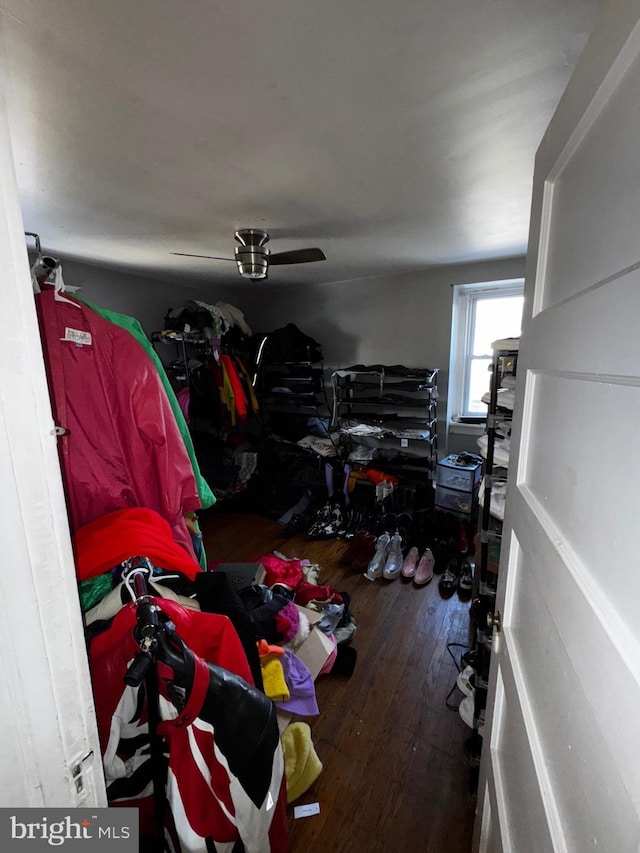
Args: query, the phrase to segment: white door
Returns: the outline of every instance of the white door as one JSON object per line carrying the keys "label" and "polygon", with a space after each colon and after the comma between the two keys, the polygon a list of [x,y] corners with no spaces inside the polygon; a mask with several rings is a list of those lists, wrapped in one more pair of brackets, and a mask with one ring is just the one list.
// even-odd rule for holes
{"label": "white door", "polygon": [[608,3],[538,151],[536,162],[531,226],[512,453],[517,461],[510,474],[496,609],[502,614],[502,630],[495,635],[480,780],[475,850],[520,853],[554,851],[623,853],[640,851],[640,25],[638,0]]}

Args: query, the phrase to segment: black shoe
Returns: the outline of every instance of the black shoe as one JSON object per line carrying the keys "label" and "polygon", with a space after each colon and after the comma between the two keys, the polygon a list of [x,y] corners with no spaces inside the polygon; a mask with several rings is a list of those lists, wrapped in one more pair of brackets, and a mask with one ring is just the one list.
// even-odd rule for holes
{"label": "black shoe", "polygon": [[466,597],[470,597],[471,595],[473,584],[473,576],[469,560],[463,559],[459,574],[458,585],[458,594],[460,598]]}
{"label": "black shoe", "polygon": [[305,519],[302,514],[294,514],[286,525],[281,529],[281,536],[287,538],[291,537],[305,529],[306,525]]}
{"label": "black shoe", "polygon": [[473,648],[466,652],[461,656],[461,668],[463,669],[467,667],[467,666],[471,666],[475,669],[477,665],[479,655],[477,649]]}
{"label": "black shoe", "polygon": [[439,589],[442,597],[449,597],[455,593],[459,583],[458,566],[458,562],[457,558],[452,558],[440,579],[439,584]]}
{"label": "black shoe", "polygon": [[320,539],[325,538],[324,533],[325,528],[331,521],[331,506],[327,503],[317,511],[315,516],[308,530],[308,535],[309,539]]}

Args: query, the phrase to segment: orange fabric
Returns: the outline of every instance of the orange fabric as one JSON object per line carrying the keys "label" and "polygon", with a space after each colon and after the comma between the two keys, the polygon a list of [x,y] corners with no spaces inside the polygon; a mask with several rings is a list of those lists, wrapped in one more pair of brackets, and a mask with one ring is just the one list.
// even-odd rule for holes
{"label": "orange fabric", "polygon": [[280,657],[284,655],[284,648],[274,645],[269,644],[265,639],[262,639],[257,642],[259,656],[261,659],[271,655]]}
{"label": "orange fabric", "polygon": [[367,479],[376,484],[384,482],[388,482],[395,486],[398,486],[398,478],[394,476],[372,468],[366,468],[363,472]]}

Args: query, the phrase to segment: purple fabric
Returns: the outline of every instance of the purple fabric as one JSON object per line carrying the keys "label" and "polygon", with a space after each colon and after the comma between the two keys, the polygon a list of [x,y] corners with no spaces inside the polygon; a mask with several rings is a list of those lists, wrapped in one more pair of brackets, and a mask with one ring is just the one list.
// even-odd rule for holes
{"label": "purple fabric", "polygon": [[311,673],[306,665],[289,649],[285,649],[285,654],[280,659],[283,669],[285,680],[289,689],[290,697],[287,701],[273,703],[279,708],[286,712],[303,716],[314,716],[319,714],[319,709],[317,703],[315,687]]}

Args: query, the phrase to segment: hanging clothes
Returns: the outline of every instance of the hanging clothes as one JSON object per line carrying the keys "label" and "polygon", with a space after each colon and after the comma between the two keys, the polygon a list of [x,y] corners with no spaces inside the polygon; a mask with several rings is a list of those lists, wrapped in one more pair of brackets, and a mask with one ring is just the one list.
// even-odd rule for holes
{"label": "hanging clothes", "polygon": [[[270,700],[251,685],[251,673],[237,635],[227,617],[187,610],[167,599],[151,599],[172,622],[176,633],[187,647],[183,653],[184,666],[178,671],[165,661],[158,664],[161,721],[157,732],[165,738],[168,753],[167,800],[181,849],[190,853],[208,853],[212,850],[229,850],[237,840],[242,841],[246,853],[283,853],[287,850],[286,827],[282,820],[284,801],[284,767],[274,708]],[[89,650],[93,674],[97,719],[110,804],[139,807],[141,831],[151,833],[153,798],[149,750],[148,723],[144,702],[144,687],[124,686],[123,677],[129,662],[139,650],[133,631],[136,624],[135,604],[121,608],[109,628],[93,638]]]}
{"label": "hanging clothes", "polygon": [[249,372],[241,357],[235,356],[234,359],[239,375],[245,389],[245,392],[251,404],[251,407],[254,414],[258,414],[259,410],[259,404],[254,389]]}
{"label": "hanging clothes", "polygon": [[248,402],[235,366],[233,361],[229,355],[221,355],[220,358],[223,368],[227,375],[232,391],[235,411],[238,419],[241,421],[246,421],[248,412]]}
{"label": "hanging clothes", "polygon": [[188,454],[193,468],[201,503],[203,510],[210,507],[217,501],[209,486],[202,476],[196,456],[190,432],[186,421],[185,412],[178,395],[176,395],[167,376],[165,368],[140,324],[136,319],[114,311],[97,306],[85,299],[80,299],[84,304],[100,316],[128,331],[140,344],[151,359],[166,391],[169,403],[173,411]]}
{"label": "hanging clothes", "polygon": [[130,333],[105,319],[79,301],[67,296],[64,302],[56,300],[54,291],[46,291],[35,296],[49,379],[55,424],[66,432],[58,440],[71,524],[73,531],[113,510],[138,506],[154,509],[169,522],[174,538],[195,558],[192,541],[183,516],[199,508],[201,504],[192,466],[165,391],[154,364]]}
{"label": "hanging clothes", "polygon": [[231,426],[235,426],[237,422],[237,413],[234,392],[228,372],[224,364],[221,359],[219,367],[219,373],[216,372],[212,363],[211,367],[215,374],[221,383],[220,388],[220,393],[221,399],[228,412],[229,420]]}

